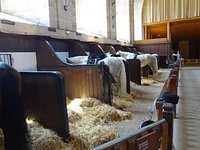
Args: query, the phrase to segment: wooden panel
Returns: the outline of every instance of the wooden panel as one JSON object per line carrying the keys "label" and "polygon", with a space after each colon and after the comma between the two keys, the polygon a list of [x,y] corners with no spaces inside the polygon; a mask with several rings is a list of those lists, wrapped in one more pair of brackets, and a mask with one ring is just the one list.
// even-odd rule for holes
{"label": "wooden panel", "polygon": [[179,41],[179,48],[180,54],[181,54],[183,58],[188,59],[189,59],[189,41],[187,40],[185,41]]}
{"label": "wooden panel", "polygon": [[109,53],[108,52],[111,54],[115,55],[117,51],[115,49],[112,45],[104,44],[100,44],[100,45],[105,53]]}
{"label": "wooden panel", "polygon": [[138,150],[154,150],[159,149],[160,145],[159,147],[159,139],[158,132],[154,131],[140,138],[136,139],[137,149]]}
{"label": "wooden panel", "polygon": [[47,41],[43,40],[39,40],[38,42],[37,57],[37,62],[38,68],[39,70],[60,71],[64,76],[66,87],[66,95],[71,99],[79,97],[93,97],[99,99],[104,102],[108,104],[111,104],[111,98],[112,94],[111,89],[111,84],[110,80],[108,76],[106,76],[106,70],[104,69],[104,65],[75,65],[63,63],[56,55],[52,47]]}
{"label": "wooden panel", "polygon": [[48,128],[50,128],[57,132],[62,138],[67,139],[69,135],[69,129],[67,117],[66,102],[65,88],[63,76],[59,73],[53,72],[21,72],[22,80],[22,98],[25,106],[26,116],[30,118],[33,118],[44,126]]}
{"label": "wooden panel", "polygon": [[127,60],[129,62],[130,68],[130,81],[131,81],[139,85],[141,85],[141,69],[139,68],[141,68],[140,64],[140,60],[136,59],[131,59]]}
{"label": "wooden panel", "polygon": [[171,47],[171,43],[166,39],[154,39],[152,40],[147,40],[135,41],[135,47],[136,47],[138,51],[140,51],[144,53],[157,54],[161,56],[167,56],[167,59],[170,60],[171,60],[171,53],[172,55]]}
{"label": "wooden panel", "polygon": [[95,43],[89,43],[90,52],[91,54],[100,55],[105,55],[105,53],[103,49],[99,44]]}
{"label": "wooden panel", "polygon": [[56,53],[57,52],[67,52],[69,53],[69,57],[80,56],[85,56],[86,54],[82,47],[79,43],[79,41],[75,40],[67,40],[61,39],[47,38],[43,38],[48,41]]}
{"label": "wooden panel", "polygon": [[165,23],[161,24],[158,24],[150,25],[146,27],[147,33],[146,32],[147,36],[147,39],[152,39],[163,38],[167,38],[167,24]]}
{"label": "wooden panel", "polygon": [[36,41],[34,36],[18,35],[10,34],[0,33],[0,51],[5,52],[32,52],[36,50]]}

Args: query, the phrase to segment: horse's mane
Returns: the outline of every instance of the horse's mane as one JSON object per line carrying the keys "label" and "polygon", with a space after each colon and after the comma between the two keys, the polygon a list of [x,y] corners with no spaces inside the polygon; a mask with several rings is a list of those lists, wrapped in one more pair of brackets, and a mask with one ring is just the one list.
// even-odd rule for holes
{"label": "horse's mane", "polygon": [[22,101],[20,91],[21,83],[21,79],[19,73],[14,69],[8,65],[4,63],[0,63],[0,98],[1,102],[0,115],[0,127],[2,128],[4,136],[5,142],[5,146],[6,150],[28,150],[29,148],[29,140],[30,142],[27,126],[25,119],[25,115]]}

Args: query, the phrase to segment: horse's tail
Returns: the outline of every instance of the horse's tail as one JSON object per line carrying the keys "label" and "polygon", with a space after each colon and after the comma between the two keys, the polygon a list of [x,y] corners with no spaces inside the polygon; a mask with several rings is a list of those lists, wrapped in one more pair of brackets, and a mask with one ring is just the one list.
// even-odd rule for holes
{"label": "horse's tail", "polygon": [[30,138],[28,132],[24,110],[20,92],[21,84],[21,79],[19,73],[11,67],[7,65],[3,64],[3,67],[1,63],[0,66],[0,81],[1,101],[1,125],[4,135],[5,142],[5,146],[6,150],[27,150],[31,148],[29,148],[30,142],[29,144]]}

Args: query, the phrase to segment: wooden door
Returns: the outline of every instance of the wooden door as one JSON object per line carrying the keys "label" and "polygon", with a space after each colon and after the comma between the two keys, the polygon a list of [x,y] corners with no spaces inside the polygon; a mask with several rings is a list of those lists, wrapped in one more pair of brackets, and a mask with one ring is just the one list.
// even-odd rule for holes
{"label": "wooden door", "polygon": [[181,56],[185,59],[189,59],[189,40],[184,40],[186,41],[179,41],[179,49]]}

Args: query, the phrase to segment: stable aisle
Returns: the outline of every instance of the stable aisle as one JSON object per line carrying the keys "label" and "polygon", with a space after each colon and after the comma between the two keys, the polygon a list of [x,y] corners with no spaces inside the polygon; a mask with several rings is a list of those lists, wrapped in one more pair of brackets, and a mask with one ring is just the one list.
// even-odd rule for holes
{"label": "stable aisle", "polygon": [[185,67],[181,69],[180,70],[179,78],[178,95],[180,96],[179,103],[177,106],[177,117],[174,121],[174,144],[175,150],[200,150],[200,67]]}

